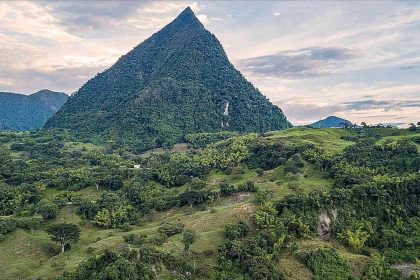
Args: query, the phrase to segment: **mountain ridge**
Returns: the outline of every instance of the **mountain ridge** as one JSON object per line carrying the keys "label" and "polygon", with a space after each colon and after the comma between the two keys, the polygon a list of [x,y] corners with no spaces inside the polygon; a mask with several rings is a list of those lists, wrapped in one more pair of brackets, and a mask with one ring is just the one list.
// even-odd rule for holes
{"label": "mountain ridge", "polygon": [[0,131],[11,130],[23,131],[41,128],[50,117],[64,104],[68,97],[65,93],[52,91],[47,89],[43,89],[32,94],[28,95],[10,92],[0,92]]}
{"label": "mountain ridge", "polygon": [[[186,8],[176,19],[124,55],[112,66],[105,71],[96,75],[80,88],[68,101],[47,123],[45,127],[69,129],[79,138],[99,139],[121,143],[130,143],[142,150],[158,147],[165,143],[173,143],[182,139],[183,135],[196,132],[213,132],[223,130],[233,130],[241,132],[261,132],[286,128],[291,126],[281,109],[271,103],[230,63],[222,46],[215,36],[204,28],[190,8]],[[228,114],[223,114],[228,103]]]}
{"label": "mountain ridge", "polygon": [[352,124],[351,122],[345,119],[337,117],[338,116],[330,116],[328,117],[320,120],[309,125],[310,126],[316,128],[327,128],[342,127],[351,126]]}

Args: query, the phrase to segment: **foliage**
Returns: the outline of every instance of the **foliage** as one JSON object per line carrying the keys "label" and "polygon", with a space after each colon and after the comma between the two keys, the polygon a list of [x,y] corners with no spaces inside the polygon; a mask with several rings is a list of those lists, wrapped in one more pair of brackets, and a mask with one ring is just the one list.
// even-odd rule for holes
{"label": "foliage", "polygon": [[391,268],[391,267],[385,260],[385,258],[379,255],[374,254],[372,257],[372,262],[368,265],[363,273],[362,280],[396,280],[401,279],[400,273],[395,269]]}
{"label": "foliage", "polygon": [[237,224],[232,223],[225,226],[225,235],[227,239],[232,240],[244,237],[249,233],[250,229],[249,225],[248,225],[242,221]]}
{"label": "foliage", "polygon": [[39,129],[44,125],[48,118],[52,116],[66,101],[68,97],[66,94],[59,92],[54,92],[47,90],[42,90],[35,93],[28,95],[5,92],[0,92],[0,131],[9,130],[19,131]]}
{"label": "foliage", "polygon": [[73,280],[84,279],[88,280],[105,279],[117,279],[121,280],[140,279],[155,279],[155,275],[154,268],[157,264],[162,263],[166,266],[166,268],[176,272],[178,274],[185,275],[187,271],[192,271],[190,266],[182,256],[175,257],[171,254],[159,252],[152,247],[142,247],[138,250],[129,250],[120,254],[107,250],[104,253],[97,257],[93,257],[79,264],[77,268],[74,272],[66,272],[59,280]]}
{"label": "foliage", "polygon": [[183,236],[182,241],[184,244],[184,252],[188,252],[190,247],[196,239],[197,235],[195,231],[190,229],[186,229],[183,233]]}
{"label": "foliage", "polygon": [[80,237],[81,230],[80,229],[77,225],[68,223],[62,223],[58,224],[54,224],[47,228],[47,232],[50,236],[52,240],[60,243],[61,247],[61,252],[64,252],[65,245],[69,244],[70,243],[74,243],[78,241]]}
{"label": "foliage", "polygon": [[58,213],[58,209],[59,211],[57,204],[49,202],[50,203],[43,204],[39,206],[37,212],[45,219],[51,219],[56,217]]}
{"label": "foliage", "polygon": [[168,236],[172,236],[181,233],[184,229],[184,225],[181,223],[163,223],[160,227],[159,225],[158,232],[161,233],[165,234]]}
{"label": "foliage", "polygon": [[196,133],[185,135],[185,141],[190,144],[195,148],[203,148],[210,144],[224,140],[238,135],[238,133],[233,131],[219,131],[221,132],[216,132],[212,133],[210,132]]}
{"label": "foliage", "polygon": [[[123,56],[111,67],[90,80],[68,99],[65,105],[47,122],[46,127],[68,129],[80,139],[111,139],[118,144],[129,145],[136,150],[144,150],[171,144],[182,139],[184,135],[200,132],[236,131],[243,132],[261,132],[287,128],[291,126],[280,109],[274,105],[240,74],[229,61],[219,41],[200,24],[194,15],[183,15]],[[168,57],[176,57],[169,64]]]}
{"label": "foliage", "polygon": [[305,258],[305,261],[308,267],[314,272],[313,280],[346,280],[355,279],[351,272],[349,265],[345,261],[338,253],[335,249],[319,249],[315,251],[311,251]]}

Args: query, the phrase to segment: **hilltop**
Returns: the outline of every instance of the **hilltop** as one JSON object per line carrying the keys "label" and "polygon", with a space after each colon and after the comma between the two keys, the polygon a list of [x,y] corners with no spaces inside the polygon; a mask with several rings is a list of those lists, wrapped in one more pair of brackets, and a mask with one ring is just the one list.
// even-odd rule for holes
{"label": "hilltop", "polygon": [[326,118],[318,121],[314,123],[309,125],[310,127],[319,128],[330,128],[345,127],[350,126],[353,124],[349,121],[335,116],[330,116]]}

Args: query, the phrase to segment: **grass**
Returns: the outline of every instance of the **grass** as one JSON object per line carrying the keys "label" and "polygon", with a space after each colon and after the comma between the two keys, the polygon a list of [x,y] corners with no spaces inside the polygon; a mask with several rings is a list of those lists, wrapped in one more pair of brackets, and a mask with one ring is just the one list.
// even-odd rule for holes
{"label": "grass", "polygon": [[268,138],[275,139],[281,138],[283,140],[287,143],[292,144],[313,144],[323,149],[327,152],[334,153],[338,153],[342,151],[346,147],[352,144],[352,142],[341,139],[342,136],[349,136],[353,134],[353,132],[349,130],[334,128],[319,129],[301,128],[292,128],[290,129],[268,133]]}
{"label": "grass", "polygon": [[283,254],[278,262],[278,267],[281,272],[286,276],[286,279],[291,280],[310,280],[313,278],[313,274],[311,270],[303,263],[291,254],[287,253],[288,254]]}

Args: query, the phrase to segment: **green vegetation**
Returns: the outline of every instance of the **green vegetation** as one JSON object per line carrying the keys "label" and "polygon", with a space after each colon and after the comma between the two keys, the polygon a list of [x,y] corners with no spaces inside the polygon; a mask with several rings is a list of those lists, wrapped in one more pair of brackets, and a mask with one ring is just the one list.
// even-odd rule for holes
{"label": "green vegetation", "polygon": [[[116,147],[124,146],[135,151],[142,151],[159,147],[169,148],[174,144],[183,140],[184,136],[186,141],[197,147],[203,146],[213,141],[223,139],[237,132],[263,132],[291,127],[282,111],[265,97],[235,69],[228,59],[221,45],[214,35],[206,30],[190,9],[186,9],[179,17],[119,59],[113,66],[91,79],[74,94],[66,103],[46,124],[47,128],[69,129],[80,140],[86,139],[102,142],[106,139],[113,142]],[[188,134],[194,133],[222,131],[210,137],[205,133],[194,136]]]}
{"label": "green vegetation", "polygon": [[30,95],[26,95],[6,92],[0,92],[0,131],[21,131],[38,129],[42,127],[46,122],[66,101],[68,97],[66,94],[59,92],[54,92],[47,90],[42,90]]}
{"label": "green vegetation", "polygon": [[195,144],[196,149],[177,151],[169,150],[147,155],[129,152],[124,145],[116,149],[113,144],[97,145],[77,141],[66,131],[42,131],[30,133],[0,133],[0,259],[0,275],[6,279],[156,279],[347,279],[404,279],[399,271],[392,268],[392,264],[415,263],[419,256],[419,174],[420,156],[416,140],[419,135],[417,131],[366,128],[360,129],[312,129],[294,128],[266,135],[246,134],[219,140],[220,133],[205,135],[204,139],[217,139],[204,146]]}

